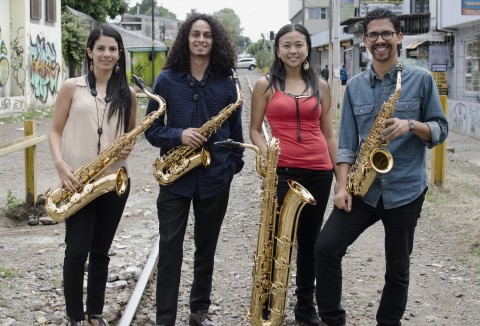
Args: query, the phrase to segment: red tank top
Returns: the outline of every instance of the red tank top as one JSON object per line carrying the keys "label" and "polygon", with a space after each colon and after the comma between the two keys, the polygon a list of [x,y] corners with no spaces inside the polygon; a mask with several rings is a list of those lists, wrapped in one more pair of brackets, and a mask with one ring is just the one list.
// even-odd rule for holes
{"label": "red tank top", "polygon": [[[331,170],[333,167],[329,154],[327,143],[323,134],[320,128],[320,120],[322,109],[320,103],[317,107],[317,97],[295,97],[276,90],[272,96],[266,107],[266,116],[272,131],[272,136],[280,140],[280,154],[278,163],[278,167],[302,168],[316,170]],[[297,116],[297,106],[298,108],[298,119]]]}

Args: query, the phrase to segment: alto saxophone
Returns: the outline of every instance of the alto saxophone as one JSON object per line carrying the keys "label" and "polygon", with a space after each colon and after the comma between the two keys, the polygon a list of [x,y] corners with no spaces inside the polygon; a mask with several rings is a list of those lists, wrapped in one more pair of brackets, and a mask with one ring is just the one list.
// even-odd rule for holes
{"label": "alto saxophone", "polygon": [[[198,151],[187,145],[180,145],[170,150],[159,158],[157,158],[153,164],[153,175],[160,185],[168,185],[173,183],[179,178],[200,165],[207,167],[211,164],[211,155],[207,149],[203,147]],[[237,98],[235,102],[222,109],[219,113],[208,121],[196,131],[206,138],[210,138],[221,126],[242,104],[242,98],[238,78],[236,72],[232,69],[232,79],[235,81]]]}
{"label": "alto saxophone", "polygon": [[393,166],[393,158],[390,152],[386,149],[388,142],[382,140],[381,132],[383,129],[383,122],[387,119],[393,117],[394,110],[400,96],[401,86],[401,76],[403,68],[402,64],[398,62],[397,69],[397,79],[396,88],[394,92],[386,102],[382,106],[366,139],[360,148],[355,164],[351,166],[348,176],[347,185],[347,190],[357,196],[364,197],[375,179],[378,173],[385,173],[390,171]]}
{"label": "alto saxophone", "polygon": [[[256,150],[256,171],[263,178],[262,187],[260,221],[256,253],[254,258],[253,279],[250,308],[245,318],[254,326],[280,326],[284,323],[286,302],[290,277],[290,270],[295,241],[298,218],[302,209],[307,203],[315,205],[316,201],[308,191],[298,183],[292,180],[287,180],[290,188],[285,197],[280,212],[276,211],[278,207],[276,190],[278,179],[276,170],[280,148],[278,139],[272,138],[267,144],[266,158],[263,160],[257,146],[234,142],[230,140],[214,143],[232,147],[239,146]],[[268,311],[268,317],[264,320],[264,311]]]}
{"label": "alto saxophone", "polygon": [[48,215],[54,220],[61,222],[68,218],[94,199],[105,193],[115,190],[119,196],[123,196],[128,186],[128,176],[125,167],[121,167],[116,173],[102,175],[102,172],[118,160],[118,156],[124,148],[134,144],[138,137],[145,132],[156,119],[164,114],[166,107],[165,102],[162,98],[147,91],[142,80],[136,76],[132,75],[137,85],[151,98],[157,101],[160,104],[158,110],[151,113],[139,122],[137,126],[129,132],[119,137],[107,148],[100,153],[95,160],[81,167],[74,172],[74,176],[82,185],[74,192],[62,187],[47,190],[45,208]]}

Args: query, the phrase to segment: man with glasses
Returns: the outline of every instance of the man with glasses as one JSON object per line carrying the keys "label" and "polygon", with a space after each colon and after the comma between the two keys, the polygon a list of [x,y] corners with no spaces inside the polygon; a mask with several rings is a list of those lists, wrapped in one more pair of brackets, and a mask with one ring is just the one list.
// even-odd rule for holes
{"label": "man with glasses", "polygon": [[346,88],[343,103],[336,160],[338,171],[333,201],[335,206],[320,234],[315,247],[316,269],[316,297],[322,324],[330,326],[346,324],[346,314],[341,305],[342,285],[342,259],[350,245],[369,227],[379,221],[383,223],[385,234],[384,242],[386,263],[385,282],[376,316],[377,325],[400,325],[406,306],[408,294],[410,257],[413,247],[415,229],[419,218],[427,189],[425,158],[426,149],[441,143],[447,138],[448,125],[443,112],[435,82],[429,71],[412,65],[404,65],[401,77],[401,92],[392,117],[385,120],[380,133],[393,157],[393,168],[388,172],[378,174],[364,197],[354,195],[347,190],[347,181],[350,168],[356,161],[359,148],[371,132],[373,123],[383,104],[395,90],[397,79],[398,47],[403,38],[398,17],[388,10],[380,8],[369,12],[363,22],[364,37],[363,41],[372,55],[372,67],[351,78]]}

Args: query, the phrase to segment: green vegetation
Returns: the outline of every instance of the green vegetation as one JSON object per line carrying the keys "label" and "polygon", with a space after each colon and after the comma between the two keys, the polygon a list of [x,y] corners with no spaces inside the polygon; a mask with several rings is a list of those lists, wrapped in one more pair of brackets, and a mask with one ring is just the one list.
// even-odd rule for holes
{"label": "green vegetation", "polygon": [[7,200],[6,207],[7,209],[11,209],[11,208],[20,204],[20,200],[16,198],[16,197],[12,192],[11,190],[8,190],[7,195]]}
{"label": "green vegetation", "polygon": [[0,266],[0,274],[4,277],[12,278],[16,275],[15,274],[13,270],[10,270]]}
{"label": "green vegetation", "polygon": [[37,104],[33,104],[27,108],[27,111],[19,114],[6,117],[0,118],[0,124],[13,123],[19,122],[27,120],[39,120],[52,117],[53,108],[50,106],[45,106]]}

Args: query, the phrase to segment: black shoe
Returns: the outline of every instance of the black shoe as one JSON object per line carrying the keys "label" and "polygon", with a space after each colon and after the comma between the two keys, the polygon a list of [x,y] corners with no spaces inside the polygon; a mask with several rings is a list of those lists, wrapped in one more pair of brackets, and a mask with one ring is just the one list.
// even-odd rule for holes
{"label": "black shoe", "polygon": [[216,325],[212,320],[207,310],[203,310],[195,313],[191,313],[189,319],[189,325],[192,326],[216,326]]}
{"label": "black shoe", "polygon": [[71,319],[70,318],[67,324],[67,326],[79,326],[84,325],[83,321],[75,321]]}
{"label": "black shoe", "polygon": [[92,326],[108,326],[108,324],[101,316],[97,315],[87,315],[87,325]]}
{"label": "black shoe", "polygon": [[306,304],[298,304],[298,302],[294,309],[295,317],[295,321],[302,323],[305,326],[317,326],[322,325],[315,308],[312,303]]}

